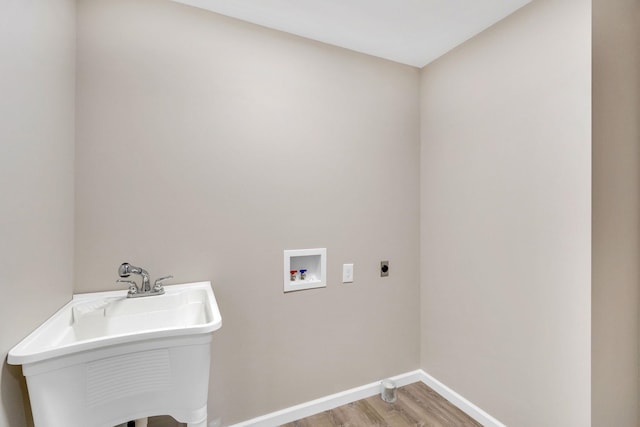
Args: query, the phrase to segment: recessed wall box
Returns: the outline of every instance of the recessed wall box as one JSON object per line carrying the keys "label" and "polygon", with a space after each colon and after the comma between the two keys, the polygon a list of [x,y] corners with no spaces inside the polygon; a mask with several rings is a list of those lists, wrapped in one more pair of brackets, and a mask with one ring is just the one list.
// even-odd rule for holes
{"label": "recessed wall box", "polygon": [[[326,248],[315,248],[317,249],[284,250],[284,278],[283,282],[284,286],[284,292],[288,292],[315,288],[326,287]],[[295,270],[299,272],[304,270],[304,274],[297,274],[294,281],[291,272]]]}

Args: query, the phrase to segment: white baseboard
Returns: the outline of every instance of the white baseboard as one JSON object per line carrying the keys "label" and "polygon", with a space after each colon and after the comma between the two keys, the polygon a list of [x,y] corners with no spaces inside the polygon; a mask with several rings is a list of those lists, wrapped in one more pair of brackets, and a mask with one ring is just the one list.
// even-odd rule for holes
{"label": "white baseboard", "polygon": [[[334,394],[268,414],[249,420],[235,424],[229,427],[275,427],[303,418],[372,396],[380,393],[380,381],[372,383]],[[485,427],[506,427],[481,409],[422,370],[417,370],[396,376],[391,378],[399,387],[420,381],[426,384],[464,412],[473,418]]]}
{"label": "white baseboard", "polygon": [[420,380],[469,416],[485,427],[506,427],[505,425],[468,400],[463,397],[456,392],[445,385],[422,370],[420,370],[421,376]]}

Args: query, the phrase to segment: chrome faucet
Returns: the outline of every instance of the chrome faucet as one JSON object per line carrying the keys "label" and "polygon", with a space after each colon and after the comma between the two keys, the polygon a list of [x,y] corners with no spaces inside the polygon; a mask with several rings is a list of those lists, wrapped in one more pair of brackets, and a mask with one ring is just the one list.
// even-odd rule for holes
{"label": "chrome faucet", "polygon": [[168,276],[157,279],[154,283],[154,287],[151,287],[149,274],[145,269],[134,266],[128,263],[122,263],[118,270],[118,275],[122,278],[127,278],[132,274],[140,275],[142,278],[142,282],[140,286],[137,286],[136,282],[129,280],[116,280],[120,283],[127,283],[129,286],[129,291],[127,295],[128,298],[158,295],[164,294],[164,289],[160,282],[162,282],[173,278],[173,276]]}

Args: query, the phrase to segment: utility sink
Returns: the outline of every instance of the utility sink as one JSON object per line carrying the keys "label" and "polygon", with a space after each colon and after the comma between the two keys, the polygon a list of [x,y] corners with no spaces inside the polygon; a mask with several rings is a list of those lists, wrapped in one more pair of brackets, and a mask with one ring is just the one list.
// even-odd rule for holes
{"label": "utility sink", "polygon": [[135,419],[158,415],[169,415],[191,427],[206,426],[211,341],[213,332],[221,327],[221,316],[209,281],[189,284],[164,286],[165,294],[140,298],[127,298],[126,290],[73,295],[73,299],[9,352],[8,359],[9,364],[22,365],[27,381],[35,425],[50,427],[110,427]]}

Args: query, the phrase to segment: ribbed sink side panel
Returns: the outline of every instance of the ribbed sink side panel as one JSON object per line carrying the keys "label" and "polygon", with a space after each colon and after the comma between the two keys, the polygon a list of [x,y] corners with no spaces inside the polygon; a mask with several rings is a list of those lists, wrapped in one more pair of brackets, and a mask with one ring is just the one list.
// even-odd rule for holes
{"label": "ribbed sink side panel", "polygon": [[165,349],[117,356],[88,363],[86,369],[86,406],[90,407],[103,404],[124,397],[165,390],[169,387],[171,374],[169,352]]}

